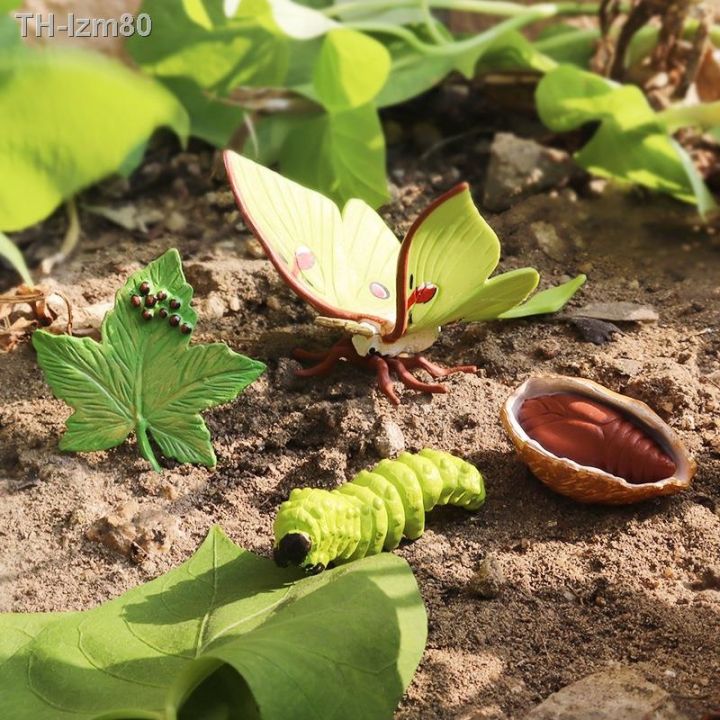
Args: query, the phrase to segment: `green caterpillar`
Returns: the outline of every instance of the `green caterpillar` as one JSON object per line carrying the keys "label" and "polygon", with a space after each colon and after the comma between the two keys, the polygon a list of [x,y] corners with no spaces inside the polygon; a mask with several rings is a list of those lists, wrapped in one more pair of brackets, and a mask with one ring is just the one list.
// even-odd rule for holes
{"label": "green caterpillar", "polygon": [[485,490],[482,475],[474,466],[446,452],[425,449],[416,454],[404,452],[394,460],[383,460],[369,471],[362,471],[349,482],[331,491],[309,488],[293,489],[288,500],[280,506],[274,525],[274,558],[279,566],[296,565],[312,571],[321,571],[330,563],[339,564],[396,548],[403,537],[413,540],[421,536],[425,526],[425,513],[438,505],[449,504],[476,511],[485,501]]}

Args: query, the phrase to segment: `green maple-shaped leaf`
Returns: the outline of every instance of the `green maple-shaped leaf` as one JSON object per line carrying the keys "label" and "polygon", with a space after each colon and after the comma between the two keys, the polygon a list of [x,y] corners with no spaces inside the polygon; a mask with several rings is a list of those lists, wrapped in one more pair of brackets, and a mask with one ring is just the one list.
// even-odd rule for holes
{"label": "green maple-shaped leaf", "polygon": [[272,562],[239,548],[215,527],[195,555],[178,568],[105,604],[84,612],[0,616],[0,717],[15,720],[181,720],[259,718],[266,720],[353,720],[389,718],[418,665],[426,640],[427,616],[412,572],[404,560],[391,554],[378,555],[305,579],[296,570],[279,568]]}
{"label": "green maple-shaped leaf", "polygon": [[73,407],[76,412],[67,420],[67,429],[60,442],[60,449],[71,451],[103,450],[120,445],[134,430],[142,455],[160,472],[148,436],[148,431],[165,456],[184,462],[215,467],[216,461],[208,430],[199,413],[203,410],[231,400],[266,369],[263,364],[236,353],[222,343],[188,346],[197,315],[190,305],[193,290],[185,280],[178,251],[172,249],[131,277],[117,294],[114,308],[103,320],[101,343],[92,339],[56,335],[40,330],[32,336],[39,363],[55,395]]}

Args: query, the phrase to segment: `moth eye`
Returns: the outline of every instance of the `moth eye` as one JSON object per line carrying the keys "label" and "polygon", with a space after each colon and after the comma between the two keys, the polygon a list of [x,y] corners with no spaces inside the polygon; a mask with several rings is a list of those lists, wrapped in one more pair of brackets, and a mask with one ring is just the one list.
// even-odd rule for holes
{"label": "moth eye", "polygon": [[409,288],[412,289],[414,285],[414,276],[415,275],[411,274],[409,280]]}
{"label": "moth eye", "polygon": [[192,327],[189,323],[184,323],[180,328],[182,333],[185,334],[190,334],[192,331]]}
{"label": "moth eye", "polygon": [[378,282],[371,282],[369,286],[370,292],[376,297],[380,299],[387,299],[390,297],[390,293],[388,289],[382,284]]}
{"label": "moth eye", "polygon": [[157,297],[153,295],[150,294],[146,296],[145,301],[145,306],[151,308],[155,306],[157,302]]}
{"label": "moth eye", "polygon": [[175,314],[170,316],[169,321],[170,325],[174,327],[177,327],[180,323],[181,319],[179,315]]}
{"label": "moth eye", "polygon": [[150,310],[147,309],[143,310],[142,315],[143,319],[147,320],[151,320],[154,316],[154,312]]}
{"label": "moth eye", "polygon": [[172,299],[171,301],[170,299],[169,305],[171,309],[176,310],[180,308],[182,304],[180,300],[176,299]]}
{"label": "moth eye", "polygon": [[163,289],[156,294],[157,300],[161,302],[165,300],[167,298],[167,294]]}
{"label": "moth eye", "polygon": [[132,306],[137,308],[141,306],[142,301],[141,297],[138,295],[132,295],[130,299]]}
{"label": "moth eye", "polygon": [[168,312],[165,308],[161,308],[158,313],[160,317],[160,318],[164,319],[167,318],[168,314]]}
{"label": "moth eye", "polygon": [[139,287],[139,291],[141,295],[147,295],[150,291],[150,283],[146,281],[144,281]]}

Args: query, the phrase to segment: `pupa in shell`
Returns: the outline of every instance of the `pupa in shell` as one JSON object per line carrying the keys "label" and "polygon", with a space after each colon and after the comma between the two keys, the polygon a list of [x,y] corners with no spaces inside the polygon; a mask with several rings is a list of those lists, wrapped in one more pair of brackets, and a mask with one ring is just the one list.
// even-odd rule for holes
{"label": "pupa in shell", "polygon": [[[658,496],[678,493],[688,487],[696,470],[696,465],[677,435],[656,413],[643,402],[612,391],[590,380],[560,376],[547,376],[528,379],[512,393],[502,408],[501,417],[504,428],[512,440],[520,457],[529,467],[535,476],[555,491],[581,502],[611,504],[627,504]],[[613,411],[635,427],[636,432],[631,435],[630,441],[643,437],[652,440],[664,455],[672,461],[674,468],[668,476],[651,482],[633,482],[598,467],[582,464],[572,459],[554,454],[529,434],[521,423],[519,417],[524,403],[529,400],[562,395],[579,396]]]}

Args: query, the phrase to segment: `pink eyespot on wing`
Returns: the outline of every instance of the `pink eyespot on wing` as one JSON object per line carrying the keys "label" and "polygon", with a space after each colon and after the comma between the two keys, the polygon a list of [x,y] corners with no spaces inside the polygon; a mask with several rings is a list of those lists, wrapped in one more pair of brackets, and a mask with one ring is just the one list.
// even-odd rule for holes
{"label": "pink eyespot on wing", "polygon": [[369,286],[370,291],[376,298],[381,299],[387,299],[390,297],[390,293],[387,287],[380,283],[375,281],[372,281]]}
{"label": "pink eyespot on wing", "polygon": [[310,270],[315,264],[316,260],[312,251],[307,246],[299,246],[295,252],[295,256],[297,267],[301,270]]}

